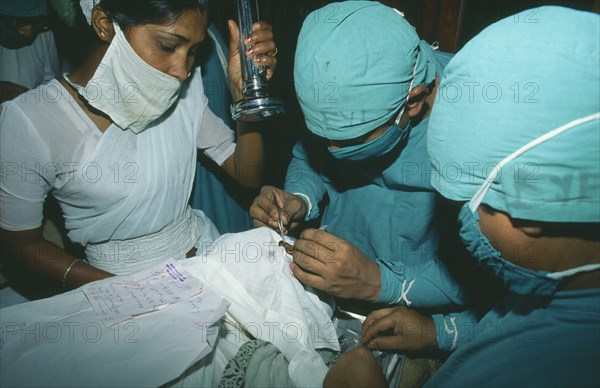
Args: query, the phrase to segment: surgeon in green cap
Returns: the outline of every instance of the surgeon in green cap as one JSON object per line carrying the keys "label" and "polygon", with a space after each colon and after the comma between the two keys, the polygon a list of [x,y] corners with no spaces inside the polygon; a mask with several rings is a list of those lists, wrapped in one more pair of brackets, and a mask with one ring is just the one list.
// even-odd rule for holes
{"label": "surgeon in green cap", "polygon": [[[600,173],[600,15],[566,8],[548,6],[525,11],[490,26],[468,43],[447,66],[440,88],[441,99],[436,103],[428,128],[428,150],[433,168],[432,184],[445,197],[463,205],[459,215],[461,238],[478,265],[502,281],[508,295],[467,332],[464,321],[455,328],[460,334],[456,350],[425,385],[431,387],[600,386]],[[363,340],[369,348],[395,349],[403,337],[402,328],[412,322],[398,318],[395,311],[373,312],[363,324]],[[371,383],[382,377],[368,351],[359,348],[346,356],[329,374],[324,385],[361,384],[352,372],[355,365],[371,365],[370,374],[362,373]],[[412,323],[430,320],[413,312]],[[380,335],[393,328],[395,335]]]}
{"label": "surgeon in green cap", "polygon": [[439,247],[440,230],[436,214],[439,197],[431,185],[426,148],[427,125],[434,102],[439,78],[443,72],[443,62],[429,45],[420,40],[414,29],[398,10],[373,1],[347,1],[328,5],[307,16],[299,35],[294,67],[295,88],[309,132],[295,147],[283,190],[270,186],[263,187],[250,209],[254,225],[276,228],[279,214],[287,231],[299,227],[302,222],[320,219],[321,229],[305,229],[294,245],[292,270],[300,281],[339,298],[387,304],[398,303],[423,307],[455,306],[463,302],[463,292],[440,260]]}

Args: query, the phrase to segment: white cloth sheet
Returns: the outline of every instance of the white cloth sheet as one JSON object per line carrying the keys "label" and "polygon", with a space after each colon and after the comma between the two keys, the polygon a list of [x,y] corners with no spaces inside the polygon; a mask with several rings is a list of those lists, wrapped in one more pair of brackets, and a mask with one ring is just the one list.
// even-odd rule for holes
{"label": "white cloth sheet", "polygon": [[[280,237],[270,229],[260,228],[241,233],[223,235],[213,243],[200,248],[205,251],[202,256],[175,262],[178,266],[231,303],[211,353],[189,369],[192,352],[207,341],[201,337],[208,331],[197,331],[197,323],[208,319],[192,319],[179,304],[120,323],[109,328],[103,325],[82,292],[78,290],[48,299],[21,304],[0,310],[2,333],[0,373],[4,387],[15,381],[22,385],[68,386],[147,386],[175,379],[174,372],[187,370],[180,379],[171,381],[172,386],[216,386],[227,362],[250,336],[274,343],[289,363],[288,373],[297,386],[320,386],[328,369],[315,349],[326,348],[339,351],[337,336],[331,319],[332,306],[320,300],[314,292],[305,289],[294,277],[289,267],[291,258],[278,244]],[[105,279],[92,285],[106,285],[112,279]],[[115,371],[134,367],[129,373]],[[26,330],[20,332],[17,326],[23,324]],[[60,330],[61,336],[57,341],[56,330]],[[138,339],[134,344],[124,339]],[[210,333],[216,335],[215,327]],[[204,310],[207,304],[200,304]],[[79,353],[83,348],[85,355]]]}
{"label": "white cloth sheet", "polygon": [[[218,321],[225,313],[228,304],[220,295],[196,280],[193,286],[194,296],[166,306],[159,310],[143,314],[138,308],[136,317],[108,326],[103,323],[105,317],[97,315],[81,289],[47,299],[17,305],[0,310],[1,340],[0,345],[0,385],[14,387],[20,386],[69,387],[94,386],[110,387],[116,386],[144,387],[161,385],[175,378],[200,359],[210,353],[218,333]],[[116,290],[118,283],[139,284],[138,294],[150,296],[156,295],[147,291],[150,286],[177,293],[172,284],[158,279],[153,283],[146,280],[155,272],[162,272],[159,268],[137,277],[115,277],[92,283],[88,287],[111,287]],[[127,309],[116,297],[111,300],[122,309]],[[146,311],[152,311],[157,307],[146,304]]]}
{"label": "white cloth sheet", "polygon": [[[243,328],[255,338],[270,342],[279,348],[289,363],[288,373],[296,385],[309,387],[320,386],[327,371],[326,366],[316,349],[325,348],[340,350],[335,329],[331,319],[333,308],[328,302],[324,302],[311,290],[306,290],[294,276],[289,267],[292,258],[278,244],[280,236],[268,228],[259,228],[241,233],[223,235],[212,244],[204,248],[204,254],[196,259],[182,262],[183,267],[226,297],[231,302],[227,316],[231,318],[234,327]],[[181,386],[197,386],[198,381],[192,374]]]}

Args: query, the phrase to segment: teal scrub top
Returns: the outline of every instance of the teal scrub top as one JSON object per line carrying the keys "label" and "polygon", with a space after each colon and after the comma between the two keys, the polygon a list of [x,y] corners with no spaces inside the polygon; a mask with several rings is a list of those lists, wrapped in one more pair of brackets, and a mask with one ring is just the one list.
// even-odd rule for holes
{"label": "teal scrub top", "polygon": [[[315,219],[322,215],[321,224],[328,225],[327,231],[352,243],[371,259],[377,262],[381,270],[382,279],[381,292],[377,302],[390,304],[398,303],[404,281],[416,279],[410,290],[408,298],[415,307],[435,307],[463,304],[462,291],[440,259],[439,244],[439,221],[436,217],[439,197],[430,184],[431,170],[427,154],[427,129],[428,119],[423,119],[392,152],[382,157],[365,162],[352,162],[333,159],[324,141],[313,134],[297,144],[286,176],[285,191],[305,194],[310,200],[313,207],[307,219]],[[435,53],[430,50],[426,53],[434,59],[441,77],[443,68]]]}
{"label": "teal scrub top", "polygon": [[526,299],[512,295],[487,314],[476,326],[471,340],[463,342],[426,384],[425,387],[499,387],[532,386],[549,387],[583,386],[600,387],[600,294],[600,288],[587,290],[558,292],[547,306],[529,307]]}

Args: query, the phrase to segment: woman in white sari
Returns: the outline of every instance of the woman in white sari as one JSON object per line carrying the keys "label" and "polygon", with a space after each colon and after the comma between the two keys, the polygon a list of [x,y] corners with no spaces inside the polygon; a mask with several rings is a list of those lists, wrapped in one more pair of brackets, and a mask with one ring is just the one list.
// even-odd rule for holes
{"label": "woman in white sari", "polygon": [[[236,137],[208,107],[198,67],[194,67],[196,52],[207,34],[208,22],[205,1],[187,0],[139,1],[81,0],[82,8],[97,37],[97,43],[80,66],[69,73],[2,105],[0,113],[0,155],[2,166],[0,192],[0,221],[3,249],[15,262],[68,287],[74,287],[115,274],[127,274],[148,268],[167,258],[186,258],[219,235],[213,224],[201,211],[193,211],[187,206],[195,170],[197,149],[201,150],[244,186],[257,187],[261,181],[258,172],[263,161],[262,135],[253,125],[238,123]],[[85,247],[86,259],[82,262],[41,237],[44,201],[49,192],[56,197],[63,213],[70,240]],[[256,65],[267,66],[267,78],[271,76],[276,64],[276,49],[270,24],[258,21],[244,41],[247,56],[253,57]],[[233,101],[241,99],[241,76],[237,25],[230,20],[229,76]]]}

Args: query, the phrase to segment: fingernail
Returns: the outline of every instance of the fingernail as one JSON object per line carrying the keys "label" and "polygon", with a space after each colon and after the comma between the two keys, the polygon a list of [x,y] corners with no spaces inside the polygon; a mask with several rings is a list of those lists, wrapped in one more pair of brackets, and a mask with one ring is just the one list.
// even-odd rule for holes
{"label": "fingernail", "polygon": [[250,49],[246,50],[246,52],[248,55],[252,54],[254,50],[252,49],[254,48],[248,48]]}
{"label": "fingernail", "polygon": [[244,41],[246,44],[250,44],[252,42],[252,38],[250,37],[246,37],[248,38],[244,39]]}

